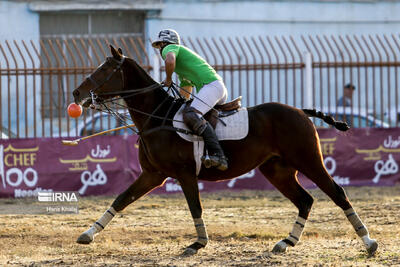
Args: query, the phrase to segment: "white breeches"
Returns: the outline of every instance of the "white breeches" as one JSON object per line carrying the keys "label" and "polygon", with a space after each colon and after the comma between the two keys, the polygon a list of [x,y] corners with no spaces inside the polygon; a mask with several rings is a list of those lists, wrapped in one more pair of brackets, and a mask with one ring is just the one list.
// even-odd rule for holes
{"label": "white breeches", "polygon": [[215,81],[203,86],[200,91],[196,94],[191,106],[199,111],[204,115],[213,107],[218,104],[224,104],[227,98],[227,90],[223,82],[219,80]]}

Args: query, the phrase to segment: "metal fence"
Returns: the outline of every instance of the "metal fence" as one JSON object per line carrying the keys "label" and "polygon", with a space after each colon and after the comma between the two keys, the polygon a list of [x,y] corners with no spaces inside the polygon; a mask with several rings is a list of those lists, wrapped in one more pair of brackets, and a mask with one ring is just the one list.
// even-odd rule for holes
{"label": "metal fence", "polygon": [[[279,102],[302,108],[315,108],[332,113],[356,126],[372,126],[380,127],[389,125],[395,128],[399,121],[400,103],[398,70],[400,65],[397,57],[400,51],[400,42],[399,35],[328,36],[232,37],[195,38],[187,37],[182,40],[183,44],[193,49],[211,64],[223,78],[227,86],[230,99],[242,95],[244,106],[250,106],[266,102]],[[90,36],[55,38],[42,38],[38,40],[0,41],[0,130],[10,137],[46,137],[80,135],[88,128],[99,130],[115,126],[109,116],[104,118],[92,111],[85,111],[82,118],[72,119],[66,116],[66,107],[72,100],[72,90],[110,54],[108,44],[121,47],[127,56],[133,58],[159,82],[164,78],[163,63],[158,53],[149,47],[150,42],[137,35],[121,35],[117,36]],[[343,95],[343,85],[350,82],[356,86],[350,106],[345,108],[338,107],[337,100]]]}

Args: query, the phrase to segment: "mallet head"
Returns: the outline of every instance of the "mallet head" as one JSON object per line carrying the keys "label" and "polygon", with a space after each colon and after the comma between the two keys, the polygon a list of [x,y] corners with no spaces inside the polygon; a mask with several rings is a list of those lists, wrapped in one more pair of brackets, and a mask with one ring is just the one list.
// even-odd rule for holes
{"label": "mallet head", "polygon": [[78,145],[78,141],[76,140],[62,140],[62,143],[63,145],[74,146]]}

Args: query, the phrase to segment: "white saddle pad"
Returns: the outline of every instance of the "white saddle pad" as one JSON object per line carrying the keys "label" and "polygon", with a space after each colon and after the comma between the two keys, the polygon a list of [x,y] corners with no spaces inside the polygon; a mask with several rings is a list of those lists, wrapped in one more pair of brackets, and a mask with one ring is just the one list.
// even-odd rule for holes
{"label": "white saddle pad", "polygon": [[[226,126],[218,120],[215,131],[218,138],[218,140],[239,140],[244,138],[247,136],[249,128],[248,121],[248,112],[246,108],[241,108],[238,112],[226,117],[222,117],[221,119],[226,125]],[[183,123],[182,112],[184,105],[183,105],[174,116],[173,127],[184,129],[190,131],[187,126]],[[181,132],[177,132],[182,138],[188,141],[202,141],[203,139],[202,137],[194,135],[189,135]]]}
{"label": "white saddle pad", "polygon": [[[248,119],[248,112],[246,108],[240,108],[239,111],[229,116],[221,118],[224,122],[226,126],[218,120],[215,131],[218,138],[218,140],[239,140],[244,138],[247,136],[249,128]],[[198,175],[201,169],[201,158],[204,152],[204,142],[202,137],[194,135],[185,134],[181,132],[177,132],[179,136],[188,141],[193,143],[193,147],[194,157],[196,164],[196,176]],[[189,130],[187,126],[183,122],[182,111],[185,105],[183,105],[174,116],[173,127]]]}

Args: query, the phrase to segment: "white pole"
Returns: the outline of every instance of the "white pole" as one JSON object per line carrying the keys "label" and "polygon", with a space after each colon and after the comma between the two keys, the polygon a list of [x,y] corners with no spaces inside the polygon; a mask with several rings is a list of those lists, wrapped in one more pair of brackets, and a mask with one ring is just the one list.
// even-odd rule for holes
{"label": "white pole", "polygon": [[305,57],[303,58],[305,65],[305,104],[304,102],[305,108],[312,108],[314,103],[312,103],[312,59],[311,54],[309,51],[305,51],[303,55]]}
{"label": "white pole", "polygon": [[153,78],[155,81],[159,81],[159,83],[161,78],[160,73],[160,66],[158,57],[155,53],[153,56]]}

